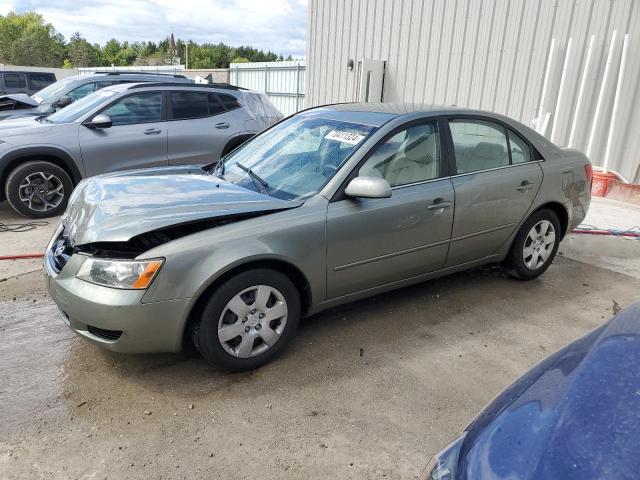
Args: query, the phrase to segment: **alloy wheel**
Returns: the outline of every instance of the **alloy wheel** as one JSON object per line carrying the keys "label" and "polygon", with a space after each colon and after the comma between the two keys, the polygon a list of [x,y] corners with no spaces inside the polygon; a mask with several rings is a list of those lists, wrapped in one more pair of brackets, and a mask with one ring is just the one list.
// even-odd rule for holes
{"label": "alloy wheel", "polygon": [[64,187],[62,181],[54,174],[42,172],[35,172],[26,176],[19,186],[18,191],[20,201],[28,208],[33,211],[46,212],[59,206],[64,199]]}
{"label": "alloy wheel", "polygon": [[525,240],[523,248],[523,258],[525,266],[531,270],[536,270],[545,264],[552,252],[555,244],[556,236],[555,230],[552,223],[547,220],[541,220],[532,227]]}
{"label": "alloy wheel", "polygon": [[218,338],[225,351],[231,355],[241,358],[247,358],[254,357],[263,353],[272,347],[278,340],[286,327],[288,310],[286,300],[280,291],[273,287],[265,285],[258,285],[247,288],[235,295],[227,304],[221,313],[218,324]]}

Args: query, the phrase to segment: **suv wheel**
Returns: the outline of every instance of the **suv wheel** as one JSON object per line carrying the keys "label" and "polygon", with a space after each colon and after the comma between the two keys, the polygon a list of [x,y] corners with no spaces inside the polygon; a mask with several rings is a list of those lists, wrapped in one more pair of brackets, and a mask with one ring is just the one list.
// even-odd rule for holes
{"label": "suv wheel", "polygon": [[23,164],[14,169],[8,176],[5,187],[6,198],[13,209],[24,216],[31,218],[44,218],[62,214],[67,205],[69,196],[73,188],[72,182],[68,174],[61,168],[56,165],[46,161],[31,161]]}
{"label": "suv wheel", "polygon": [[254,369],[268,362],[281,352],[293,336],[298,325],[300,316],[300,299],[297,289],[288,277],[277,271],[266,269],[257,269],[240,273],[215,290],[198,319],[192,324],[191,335],[195,345],[208,363],[230,370],[238,371]]}
{"label": "suv wheel", "polygon": [[561,232],[560,225],[557,215],[551,210],[543,209],[533,214],[520,228],[512,246],[508,260],[509,267],[508,271],[513,277],[523,280],[533,279],[543,273],[553,261],[559,246]]}

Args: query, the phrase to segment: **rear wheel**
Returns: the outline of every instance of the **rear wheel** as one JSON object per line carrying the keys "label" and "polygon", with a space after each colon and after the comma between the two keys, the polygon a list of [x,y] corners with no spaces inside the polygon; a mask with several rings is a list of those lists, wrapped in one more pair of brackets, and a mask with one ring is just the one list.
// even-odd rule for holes
{"label": "rear wheel", "polygon": [[552,210],[543,209],[533,214],[521,227],[513,243],[507,263],[509,273],[516,278],[524,280],[532,279],[543,273],[553,261],[559,245],[561,232],[560,223],[556,214]]}
{"label": "rear wheel", "polygon": [[65,210],[73,185],[70,177],[63,169],[56,165],[46,161],[31,161],[23,164],[14,169],[8,176],[5,187],[6,198],[13,209],[19,213],[30,218],[44,218],[59,215]]}
{"label": "rear wheel", "polygon": [[241,273],[226,282],[214,291],[204,308],[199,318],[192,324],[191,333],[194,344],[208,363],[237,371],[254,369],[268,362],[281,352],[293,336],[298,325],[300,314],[300,299],[296,288],[288,277],[277,271],[266,269],[256,269]]}

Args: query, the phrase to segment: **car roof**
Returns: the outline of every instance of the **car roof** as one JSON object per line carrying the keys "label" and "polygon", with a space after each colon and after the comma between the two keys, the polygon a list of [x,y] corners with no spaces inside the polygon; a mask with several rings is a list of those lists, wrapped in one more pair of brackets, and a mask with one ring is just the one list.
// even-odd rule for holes
{"label": "car roof", "polygon": [[507,125],[521,135],[525,136],[533,143],[535,147],[543,153],[557,154],[561,150],[557,146],[528,126],[518,121],[495,112],[461,107],[453,105],[446,105],[411,103],[384,103],[380,102],[362,103],[362,102],[331,104],[308,109],[303,113],[312,114],[319,114],[343,120],[350,119],[355,122],[368,124],[379,127],[393,119],[405,116],[410,117],[415,114],[432,115],[468,115],[488,118],[497,120]]}
{"label": "car roof", "polygon": [[181,82],[149,82],[129,83],[118,85],[123,87],[122,90],[135,90],[144,88],[163,89],[176,89],[201,90],[210,91],[214,90],[239,91],[255,93],[245,88],[236,86],[230,84],[222,83],[205,84]]}

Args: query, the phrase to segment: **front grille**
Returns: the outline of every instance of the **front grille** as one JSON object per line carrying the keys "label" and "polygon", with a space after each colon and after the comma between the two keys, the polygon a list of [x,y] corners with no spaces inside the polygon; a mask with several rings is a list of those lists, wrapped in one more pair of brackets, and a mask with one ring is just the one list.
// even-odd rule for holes
{"label": "front grille", "polygon": [[88,331],[93,335],[97,337],[102,338],[106,340],[114,341],[119,339],[123,332],[116,330],[109,330],[96,327],[88,325]]}

